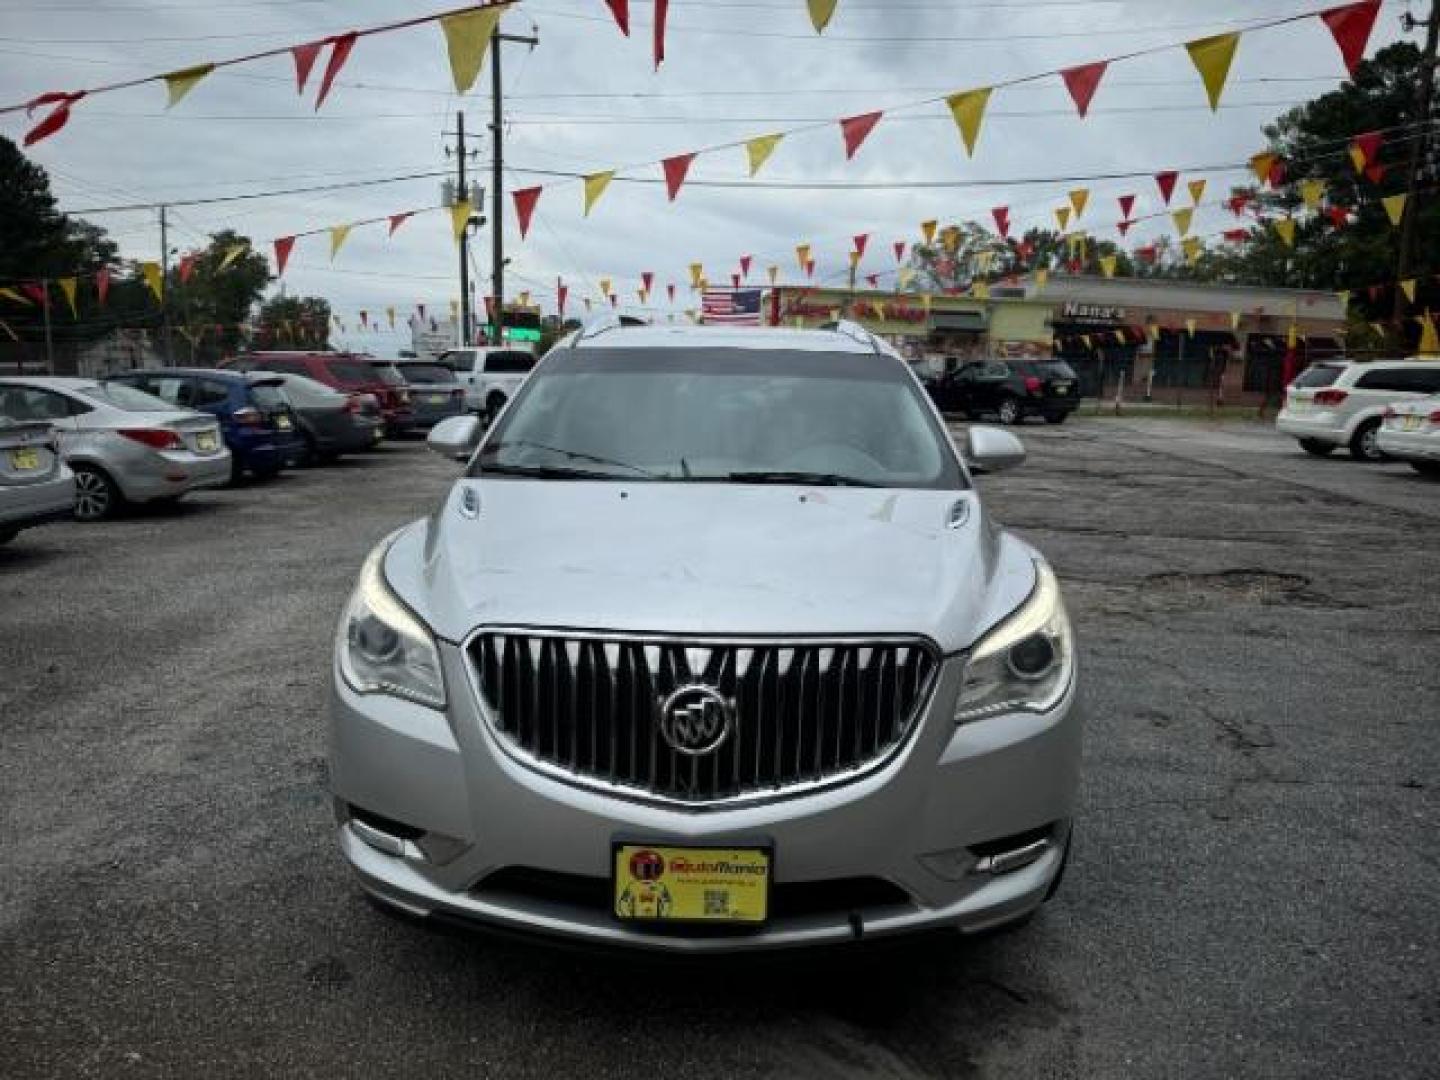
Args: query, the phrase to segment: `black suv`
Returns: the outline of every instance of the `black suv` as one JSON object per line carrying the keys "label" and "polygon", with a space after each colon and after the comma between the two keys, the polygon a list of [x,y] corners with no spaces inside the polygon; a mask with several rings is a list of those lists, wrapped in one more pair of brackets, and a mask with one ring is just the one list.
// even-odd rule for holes
{"label": "black suv", "polygon": [[1073,369],[1062,360],[989,359],[966,361],[927,386],[940,410],[971,418],[984,414],[994,414],[1004,424],[1019,424],[1026,416],[1037,415],[1054,424],[1062,423],[1080,405],[1079,380]]}

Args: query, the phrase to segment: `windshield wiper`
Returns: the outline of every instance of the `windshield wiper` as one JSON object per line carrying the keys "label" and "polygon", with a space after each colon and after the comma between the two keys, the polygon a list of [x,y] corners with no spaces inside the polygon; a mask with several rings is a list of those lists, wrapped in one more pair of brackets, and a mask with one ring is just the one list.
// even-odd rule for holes
{"label": "windshield wiper", "polygon": [[623,478],[614,473],[560,466],[523,465],[503,463],[482,464],[480,468],[480,477],[491,476],[511,476],[540,479],[616,480]]}
{"label": "windshield wiper", "polygon": [[[639,466],[618,460],[553,446],[528,439],[514,439],[502,441],[487,449],[493,452],[508,448],[528,447],[560,455],[570,460],[583,461],[622,468],[651,479],[659,478],[656,474]],[[482,470],[486,467],[482,458],[481,464]]]}
{"label": "windshield wiper", "polygon": [[735,471],[728,473],[725,479],[736,482],[747,483],[763,483],[827,486],[843,486],[873,488],[884,486],[873,482],[842,474],[804,471],[758,470],[754,471]]}

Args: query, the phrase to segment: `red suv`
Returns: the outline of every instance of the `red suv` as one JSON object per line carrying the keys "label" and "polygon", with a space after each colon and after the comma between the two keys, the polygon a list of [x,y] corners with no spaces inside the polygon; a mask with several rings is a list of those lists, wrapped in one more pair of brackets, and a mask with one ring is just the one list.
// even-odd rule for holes
{"label": "red suv", "polygon": [[393,435],[410,430],[415,424],[409,389],[398,375],[387,378],[385,370],[371,358],[362,354],[339,352],[255,352],[236,358],[234,366],[305,376],[345,393],[369,393],[378,400],[387,433]]}

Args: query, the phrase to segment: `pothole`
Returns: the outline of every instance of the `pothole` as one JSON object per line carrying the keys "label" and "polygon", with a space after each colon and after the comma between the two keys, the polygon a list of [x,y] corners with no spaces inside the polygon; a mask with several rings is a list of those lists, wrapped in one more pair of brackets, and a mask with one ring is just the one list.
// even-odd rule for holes
{"label": "pothole", "polygon": [[1328,598],[1318,596],[1310,590],[1310,579],[1300,575],[1253,569],[1233,569],[1207,573],[1167,572],[1149,575],[1143,580],[1142,589],[1201,597],[1217,595],[1232,598],[1241,602],[1264,604],[1307,603],[1329,603]]}

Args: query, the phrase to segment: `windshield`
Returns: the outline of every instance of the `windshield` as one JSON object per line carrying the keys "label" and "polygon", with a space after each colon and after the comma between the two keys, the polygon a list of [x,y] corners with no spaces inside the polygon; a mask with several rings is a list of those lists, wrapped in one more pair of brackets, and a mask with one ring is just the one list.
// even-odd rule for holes
{"label": "windshield", "polygon": [[425,384],[440,383],[453,383],[457,381],[454,372],[449,368],[441,364],[415,363],[408,363],[399,366],[400,372],[408,382]]}
{"label": "windshield", "polygon": [[967,486],[947,439],[903,365],[887,357],[865,354],[703,348],[626,350],[610,349],[568,350],[550,355],[503,415],[472,465],[472,475],[516,475],[698,482],[785,483],[952,489]]}
{"label": "windshield", "polygon": [[1317,364],[1307,369],[1293,382],[1292,386],[1305,388],[1330,386],[1336,381],[1343,370],[1343,366],[1327,364]]}
{"label": "windshield", "polygon": [[175,411],[177,406],[157,397],[120,382],[112,381],[88,385],[79,388],[79,393],[92,400],[133,412]]}
{"label": "windshield", "polygon": [[502,374],[522,374],[531,371],[537,363],[537,358],[533,353],[516,350],[490,352],[485,358],[484,369],[487,373]]}
{"label": "windshield", "polygon": [[401,387],[407,385],[406,380],[395,365],[377,362],[372,365],[380,381],[390,386]]}

